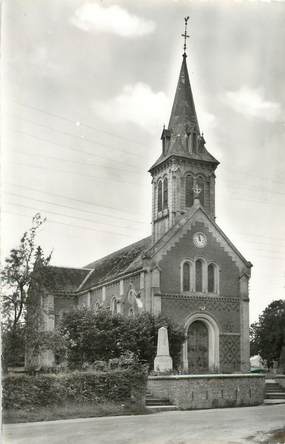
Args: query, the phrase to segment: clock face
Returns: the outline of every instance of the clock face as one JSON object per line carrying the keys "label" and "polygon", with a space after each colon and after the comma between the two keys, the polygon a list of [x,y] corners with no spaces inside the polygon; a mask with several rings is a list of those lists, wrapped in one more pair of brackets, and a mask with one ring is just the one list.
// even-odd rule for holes
{"label": "clock face", "polygon": [[206,246],[207,242],[207,238],[205,234],[201,232],[198,232],[193,235],[193,241],[195,246],[199,248],[202,248]]}

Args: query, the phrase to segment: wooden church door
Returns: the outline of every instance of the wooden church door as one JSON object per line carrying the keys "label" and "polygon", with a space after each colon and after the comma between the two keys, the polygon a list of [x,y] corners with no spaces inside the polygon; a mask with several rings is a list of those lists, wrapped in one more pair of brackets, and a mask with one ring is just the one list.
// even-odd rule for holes
{"label": "wooden church door", "polygon": [[187,342],[188,360],[188,369],[190,373],[203,373],[208,372],[209,368],[209,338],[208,329],[204,322],[197,320],[191,324],[188,330]]}

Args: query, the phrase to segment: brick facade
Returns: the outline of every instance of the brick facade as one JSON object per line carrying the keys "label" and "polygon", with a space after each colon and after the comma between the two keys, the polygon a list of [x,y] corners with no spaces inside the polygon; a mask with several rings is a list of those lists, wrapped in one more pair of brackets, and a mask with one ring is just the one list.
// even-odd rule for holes
{"label": "brick facade", "polygon": [[[180,279],[181,263],[186,258],[194,259],[202,256],[208,263],[213,262],[219,265],[220,273],[220,295],[224,297],[239,297],[239,269],[227,252],[221,247],[213,235],[203,223],[199,222],[192,225],[190,230],[186,232],[164,257],[159,262],[159,266],[161,270],[161,292],[172,292],[176,293],[181,291]],[[193,242],[193,235],[197,232],[202,232],[206,234],[207,238],[207,244],[205,248],[201,249],[196,247]]]}

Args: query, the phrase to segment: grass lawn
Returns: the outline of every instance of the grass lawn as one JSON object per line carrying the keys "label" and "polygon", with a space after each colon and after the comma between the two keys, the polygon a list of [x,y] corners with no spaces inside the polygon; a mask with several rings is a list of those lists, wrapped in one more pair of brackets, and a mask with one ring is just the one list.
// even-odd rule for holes
{"label": "grass lawn", "polygon": [[127,415],[146,414],[150,413],[145,407],[131,404],[118,404],[109,402],[111,403],[103,403],[99,405],[95,405],[90,403],[79,404],[77,403],[59,406],[47,407],[37,407],[26,409],[13,409],[3,410],[3,423],[17,423],[30,422],[47,421],[64,419],[81,418],[108,416]]}

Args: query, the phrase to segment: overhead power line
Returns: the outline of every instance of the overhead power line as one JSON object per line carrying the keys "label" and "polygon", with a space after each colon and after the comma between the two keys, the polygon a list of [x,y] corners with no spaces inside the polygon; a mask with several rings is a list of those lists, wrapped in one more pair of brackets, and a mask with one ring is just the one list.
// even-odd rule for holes
{"label": "overhead power line", "polygon": [[[73,124],[73,125],[77,123],[78,119],[72,119],[58,114],[52,113],[37,107],[17,102],[18,101],[12,100],[11,101],[19,106],[31,109],[42,113],[49,116],[58,118],[66,121]],[[84,122],[80,121],[79,120],[80,126],[82,126],[91,129],[97,132],[101,132],[109,135],[116,138],[144,147],[144,144],[125,137],[112,132],[100,129]]]}
{"label": "overhead power line", "polygon": [[[98,215],[98,213],[87,211],[80,209],[79,210],[73,207],[66,205],[59,204],[52,202],[44,200],[32,198],[28,196],[23,196],[17,193],[15,193],[7,192],[7,194],[22,198],[27,199],[46,204],[50,205],[54,205],[65,209],[66,208],[77,211],[86,212],[86,213]],[[283,258],[282,254],[279,256],[280,249],[276,250],[263,248],[258,248],[254,247],[254,254],[258,251],[264,252],[271,253],[278,257]],[[104,223],[104,225],[113,226],[116,228],[124,228],[128,229],[128,227],[121,227],[120,225],[116,225],[107,223]],[[250,240],[246,242],[249,244],[255,244],[259,245],[259,243],[255,241]],[[70,217],[67,215],[62,215],[65,217]],[[80,218],[84,221],[86,221],[86,219],[82,218]],[[128,222],[133,223],[130,219]],[[269,248],[271,246],[267,244]],[[45,211],[50,211],[46,209]],[[90,221],[89,218],[88,221]],[[17,205],[16,203],[15,206]]]}
{"label": "overhead power line", "polygon": [[[85,231],[89,231],[102,232],[119,236],[129,239],[131,237],[127,234],[125,234],[113,231],[111,232],[103,230],[102,230],[88,226],[84,226],[71,223],[66,223],[52,219],[48,218],[47,222],[50,223],[58,224],[66,226],[70,228],[71,227],[77,228]],[[280,262],[280,258],[278,257],[263,255],[258,255],[258,259],[267,260],[271,260],[269,261],[275,260],[279,262]],[[4,209],[3,212],[6,213],[14,215],[26,217],[31,217],[29,216],[15,212],[11,212],[10,210]],[[34,208],[22,205],[20,205],[21,207],[35,210]],[[56,214],[58,213],[54,213],[52,214]],[[61,216],[63,215],[58,214]]]}
{"label": "overhead power line", "polygon": [[66,149],[71,151],[78,152],[82,155],[83,154],[91,155],[95,158],[103,159],[104,160],[109,162],[113,162],[117,165],[119,164],[123,164],[124,166],[128,166],[135,169],[136,165],[123,162],[117,160],[109,159],[105,156],[101,155],[101,156],[96,153],[89,151],[84,150],[68,146],[51,141],[42,137],[35,136],[34,134],[31,134],[24,131],[12,128],[9,128],[11,131],[31,137],[35,139],[49,144],[58,147]]}
{"label": "overhead power line", "polygon": [[[64,215],[64,214],[45,209],[39,209],[39,208],[26,205],[17,203],[7,202],[7,204],[12,206],[24,208],[29,209],[33,209],[31,210],[55,215],[59,216],[78,220],[83,221],[94,223],[95,221],[91,219],[87,219],[80,217],[68,215]],[[126,237],[129,236],[125,233],[119,232],[114,230],[110,231],[98,228],[91,227],[95,231],[96,231],[109,234],[113,234],[122,236]],[[68,223],[64,225],[72,225]],[[86,227],[80,227],[83,228],[88,228]],[[57,222],[60,223],[62,222]]]}
{"label": "overhead power line", "polygon": [[[117,211],[122,212],[122,210],[112,206],[101,205],[96,202],[80,199],[78,199],[61,194],[56,193],[45,190],[40,190],[40,189],[8,182],[4,182],[4,185],[7,185],[36,192],[38,193],[69,200],[83,204],[86,204],[90,206],[103,208],[108,209],[112,211]],[[267,244],[261,241],[249,241],[252,243],[268,245],[270,246],[269,242],[278,242],[280,246],[280,241],[285,242],[285,236],[284,238],[269,236],[265,234],[247,233],[238,233],[239,236],[253,238],[257,237],[261,237],[268,240]],[[127,217],[123,217],[112,214],[113,215],[105,215],[110,217],[136,223],[144,224],[146,222],[140,219],[138,220],[131,218]],[[248,240],[244,242],[249,242]]]}
{"label": "overhead power line", "polygon": [[[45,203],[43,204],[53,205],[58,207],[70,209],[76,211],[82,212],[90,214],[94,214],[96,216],[112,217],[114,220],[114,217],[105,213],[100,213],[79,208],[76,208],[68,205],[62,204],[57,203],[45,200],[39,199],[34,198],[29,196],[24,196],[20,194],[7,191],[4,193],[7,194],[23,199],[32,200],[36,202]],[[124,218],[116,217],[116,219],[121,219],[128,222],[128,223],[135,223],[142,224],[142,222],[137,222],[130,219]],[[130,229],[127,227],[123,227],[119,225],[112,224],[106,223],[107,225],[122,228],[126,228]]]}
{"label": "overhead power line", "polygon": [[[17,187],[21,189],[25,189],[30,190],[34,192],[38,192],[42,194],[46,194],[51,196],[58,197],[80,203],[102,208],[116,211],[123,212],[121,208],[120,209],[115,207],[103,205],[99,204],[96,202],[89,201],[66,196],[61,194],[50,192],[45,190],[45,191],[35,188],[17,184],[10,183],[8,182],[4,182],[4,185],[9,185]],[[125,217],[115,216],[117,218],[138,223],[145,223],[141,220],[137,220]],[[114,217],[113,215],[110,217]]]}
{"label": "overhead power line", "polygon": [[[15,161],[8,160],[8,162],[12,164],[16,164],[21,166],[39,169],[53,169],[51,171],[66,174],[71,174],[81,176],[87,178],[92,178],[96,182],[104,183],[113,182],[129,185],[135,186],[141,188],[144,184],[137,182],[132,182],[125,180],[121,180],[118,178],[113,176],[109,176],[104,178],[103,177],[99,178],[96,174],[96,176],[84,173],[77,170],[76,171],[72,170],[54,169],[56,168],[46,165],[37,165],[29,163],[23,163]],[[247,202],[253,202],[262,204],[263,202],[253,199],[247,199],[235,197],[236,198],[232,198],[233,201],[237,200]],[[229,185],[227,185],[228,188],[233,188]],[[268,193],[274,194],[274,191]],[[251,191],[248,188],[247,191]],[[280,206],[280,202],[277,204]],[[285,196],[285,193],[281,193],[284,194]]]}
{"label": "overhead power line", "polygon": [[254,174],[254,176],[250,175],[250,173],[246,172],[236,169],[225,166],[223,170],[223,174],[230,175],[226,172],[229,171],[231,171],[231,180],[232,178],[232,173],[239,175],[243,175],[247,177],[253,178],[259,180],[263,182],[272,182],[285,185],[285,183],[284,181],[280,181],[272,178],[270,176],[266,177]]}
{"label": "overhead power line", "polygon": [[[60,119],[68,122],[73,124],[73,125],[77,123],[77,119],[72,119],[62,115],[50,112],[34,106],[22,103],[20,103],[15,100],[9,100],[19,106],[31,109],[46,115]],[[78,122],[80,127],[85,127],[93,130],[97,132],[101,132],[120,139],[130,142],[130,143],[139,145],[144,147],[144,144],[136,141],[114,133],[110,131],[103,130],[86,123],[82,121]],[[240,170],[234,169],[227,166],[227,170],[230,170],[236,174],[248,175],[249,174]],[[22,116],[18,117],[29,122],[35,125],[42,126],[44,125],[26,118]],[[263,177],[256,174],[255,173],[254,178],[264,181],[268,181],[268,177]],[[273,182],[281,184],[285,184],[285,182],[270,178],[270,182]],[[71,136],[78,137],[82,140],[86,140],[79,135],[70,134]],[[61,132],[60,130],[49,127],[45,125],[44,126],[52,130]],[[139,155],[139,154],[131,152],[126,153],[134,155]],[[104,144],[105,147],[110,147],[112,146]],[[96,140],[90,142],[97,144]],[[119,148],[116,146],[114,149],[118,150]]]}
{"label": "overhead power line", "polygon": [[[50,127],[50,126],[38,123],[31,120],[30,119],[22,118],[22,119],[39,127],[47,129],[50,131],[56,132],[62,134],[66,136],[75,138],[80,140],[81,141],[85,141],[90,144],[97,146],[100,146],[104,148],[110,148],[110,145],[103,143],[97,141],[89,138],[84,135],[78,135],[64,131],[54,128]],[[112,147],[113,150],[119,151],[125,154],[134,156],[136,157],[140,157],[139,153],[123,150],[120,148],[116,147]]]}
{"label": "overhead power line", "polygon": [[50,169],[54,172],[56,172],[66,174],[71,174],[81,176],[87,178],[91,178],[96,182],[98,182],[106,184],[107,182],[111,182],[124,183],[124,184],[138,187],[142,187],[142,184],[137,182],[131,182],[119,180],[113,176],[99,179],[98,176],[90,175],[91,174],[82,173],[78,171],[65,170],[61,169],[55,169],[54,167],[50,167],[46,165],[44,166],[13,161],[8,160],[8,163],[18,165],[29,168],[41,169],[45,170],[46,169]]}
{"label": "overhead power line", "polygon": [[[91,227],[79,225],[77,225],[70,223],[66,223],[52,219],[48,218],[46,222],[51,223],[63,225],[68,227],[72,227],[80,229],[86,231],[104,232],[110,234],[110,233],[121,237],[128,238],[129,240],[129,235],[116,232],[110,232],[96,229]],[[12,214],[23,217],[27,217],[29,218],[32,216],[25,215],[20,213],[14,212],[8,211],[10,210],[3,209],[2,211],[5,213]],[[22,207],[35,210],[35,209],[25,206],[22,205]]]}
{"label": "overhead power line", "polygon": [[118,167],[113,167],[102,164],[101,165],[97,163],[91,162],[86,162],[79,160],[75,160],[57,157],[55,156],[50,156],[40,153],[29,153],[21,151],[15,150],[14,151],[15,153],[33,158],[39,156],[44,158],[58,161],[63,162],[67,162],[80,165],[89,166],[96,166],[103,169],[118,171],[121,171],[129,173],[136,174],[137,173],[133,170],[126,169]]}
{"label": "overhead power line", "polygon": [[[91,152],[84,151],[70,147],[66,147],[65,145],[55,143],[43,138],[38,137],[23,131],[19,130],[11,129],[12,131],[24,134],[30,137],[46,142],[50,144],[74,151],[94,156],[105,160],[109,162],[109,160],[103,156],[99,156]],[[239,185],[238,187],[232,186],[227,184],[227,188],[230,188],[234,190],[240,191],[241,188],[247,191],[254,192],[261,192],[268,193],[274,195],[278,194],[279,195],[285,196],[285,192],[281,192],[276,190],[270,190],[265,188],[255,187],[251,187],[241,184],[237,181],[234,182]],[[104,168],[122,171],[126,171],[131,173],[132,171],[125,168],[118,167],[118,163],[122,163],[124,166],[128,166],[133,169],[136,168],[137,172],[137,166],[123,162],[116,161],[114,160],[110,160],[116,164],[116,167],[106,166],[104,164]],[[256,203],[264,203],[263,201],[259,201],[255,200]],[[70,162],[79,162],[81,161],[67,160]],[[240,199],[236,199],[246,201],[249,200],[244,198]],[[230,180],[231,185],[234,181]],[[110,146],[106,145],[107,146],[110,148]]]}
{"label": "overhead power line", "polygon": [[273,240],[271,239],[278,241],[282,240],[285,241],[285,237],[280,237],[282,238],[275,236],[277,237],[271,236],[269,236],[265,234],[249,233],[239,233],[239,235],[246,237],[258,237],[267,238]]}

